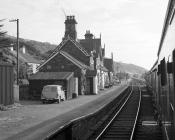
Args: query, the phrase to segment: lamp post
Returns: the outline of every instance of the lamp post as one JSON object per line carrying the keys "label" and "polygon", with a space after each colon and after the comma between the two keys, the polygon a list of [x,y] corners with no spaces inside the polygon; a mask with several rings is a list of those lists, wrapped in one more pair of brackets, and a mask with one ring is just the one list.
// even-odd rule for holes
{"label": "lamp post", "polygon": [[19,19],[15,19],[8,21],[11,22],[16,22],[17,24],[17,44],[16,42],[17,45],[17,49],[16,47],[17,51],[16,49],[17,55],[17,85],[19,85]]}

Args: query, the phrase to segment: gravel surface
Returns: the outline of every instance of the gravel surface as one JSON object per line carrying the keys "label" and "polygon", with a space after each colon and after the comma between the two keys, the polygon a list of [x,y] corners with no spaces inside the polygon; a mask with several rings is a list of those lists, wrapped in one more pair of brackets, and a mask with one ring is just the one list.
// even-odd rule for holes
{"label": "gravel surface", "polygon": [[[88,114],[93,112],[97,110],[103,106],[103,105],[108,103],[117,96],[126,88],[126,84],[124,84],[120,86],[115,86],[111,88],[103,90],[97,95],[87,95],[79,96],[78,98],[62,102],[59,104],[55,103],[51,104],[42,104],[41,102],[37,101],[20,101],[20,104],[17,105],[6,111],[0,111],[0,140],[9,139],[15,139],[20,140],[26,139],[24,140],[31,139],[39,139],[41,135],[42,136],[47,135],[48,130],[52,131],[53,129],[57,129],[63,125],[69,122],[69,121]],[[38,129],[41,128],[43,129]]]}

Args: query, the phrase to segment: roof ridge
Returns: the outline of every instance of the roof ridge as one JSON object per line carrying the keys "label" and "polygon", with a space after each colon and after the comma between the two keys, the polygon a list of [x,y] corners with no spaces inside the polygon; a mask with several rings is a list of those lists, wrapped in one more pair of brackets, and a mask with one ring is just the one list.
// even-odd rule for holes
{"label": "roof ridge", "polygon": [[[88,66],[78,60],[71,55],[64,51],[61,51],[60,49],[60,54],[64,55],[65,57],[67,56],[70,61],[74,63],[75,65],[75,63],[79,66],[84,68],[88,68]],[[65,55],[66,55],[66,56],[65,56]]]}
{"label": "roof ridge", "polygon": [[88,52],[82,47],[80,43],[74,40],[70,37],[67,37],[81,50],[86,56],[90,56]]}
{"label": "roof ridge", "polygon": [[74,43],[76,47],[80,49],[86,56],[90,56],[88,52],[82,47],[81,48],[81,44],[80,44],[76,41],[72,39],[70,39],[72,38],[68,36],[68,37],[63,40],[53,51],[46,59],[47,60],[42,63],[41,64],[41,65],[37,67],[37,71],[39,69],[44,65],[46,64],[44,63],[47,63],[50,59],[51,58],[53,57],[60,52],[62,47],[64,47],[62,46],[66,44],[65,43],[69,40]]}
{"label": "roof ridge", "polygon": [[66,42],[69,40],[67,38],[62,41],[61,42],[53,51],[48,57],[48,58],[52,56],[60,50],[60,49],[65,43]]}
{"label": "roof ridge", "polygon": [[41,65],[36,68],[39,69],[46,63],[47,63],[47,61],[52,57],[56,55],[54,54],[57,54],[62,46],[68,41],[68,39],[64,39],[53,51],[46,59],[46,61],[44,61]]}

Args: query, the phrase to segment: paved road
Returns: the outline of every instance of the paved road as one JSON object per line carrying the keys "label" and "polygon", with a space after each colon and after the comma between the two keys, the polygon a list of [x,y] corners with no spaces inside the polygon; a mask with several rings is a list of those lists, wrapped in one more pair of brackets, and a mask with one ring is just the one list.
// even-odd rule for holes
{"label": "paved road", "polygon": [[22,102],[20,103],[24,105],[23,106],[18,108],[3,112],[2,110],[0,113],[0,140],[8,139],[11,140],[11,139],[16,140],[37,140],[47,136],[48,134],[57,129],[68,123],[72,120],[86,115],[96,111],[100,109],[103,106],[107,104],[121,93],[127,86],[128,85],[122,85],[120,86],[115,86],[107,90],[107,89],[101,92],[100,94],[96,95],[89,95],[79,96],[78,98],[66,101],[59,104],[48,104],[44,105],[39,102]]}

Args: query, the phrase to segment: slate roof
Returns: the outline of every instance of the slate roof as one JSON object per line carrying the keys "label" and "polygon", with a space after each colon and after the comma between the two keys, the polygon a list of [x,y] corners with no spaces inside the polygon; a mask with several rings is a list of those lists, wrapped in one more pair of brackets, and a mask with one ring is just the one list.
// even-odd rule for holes
{"label": "slate roof", "polygon": [[[62,47],[65,45],[67,41],[70,41],[74,43],[76,47],[80,49],[86,56],[90,56],[90,55],[81,45],[81,44],[76,41],[72,39],[68,36],[68,37],[61,42],[53,51],[51,54],[52,55],[49,55],[45,62],[44,62],[36,69],[39,69],[54,57],[59,53],[60,53]],[[75,59],[72,55],[71,57],[74,59]],[[68,52],[67,54],[69,55]],[[79,63],[81,63],[80,61]]]}
{"label": "slate roof", "polygon": [[83,48],[83,47],[80,43],[70,38],[70,39],[76,46],[77,47],[87,56],[90,56],[90,52],[89,54],[85,48]]}
{"label": "slate roof", "polygon": [[95,50],[96,51],[95,55],[97,58],[99,54],[101,56],[102,55],[101,48],[101,39],[99,38],[97,39],[82,39],[78,40],[80,41],[80,43],[85,50],[87,50],[88,53],[91,54],[91,51]]}
{"label": "slate roof", "polygon": [[82,63],[76,59],[72,56],[68,54],[68,53],[64,51],[60,51],[60,55],[61,54],[68,59],[73,63],[76,65],[77,65],[82,68],[90,69],[90,67],[86,65],[83,63]]}
{"label": "slate roof", "polygon": [[61,49],[66,43],[66,42],[70,40],[72,42],[77,46],[75,47],[78,47],[85,55],[89,56],[89,54],[81,45],[81,44],[76,41],[72,39],[70,39],[72,38],[68,36],[68,37],[63,40],[53,51],[53,53],[50,53],[52,54],[47,57],[51,57],[52,56]]}
{"label": "slate roof", "polygon": [[67,80],[71,77],[73,76],[73,72],[37,72],[37,73],[29,77],[29,80]]}
{"label": "slate roof", "polygon": [[110,72],[114,72],[113,67],[113,60],[109,58],[104,58],[104,65]]}

